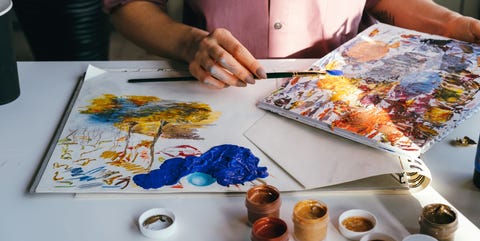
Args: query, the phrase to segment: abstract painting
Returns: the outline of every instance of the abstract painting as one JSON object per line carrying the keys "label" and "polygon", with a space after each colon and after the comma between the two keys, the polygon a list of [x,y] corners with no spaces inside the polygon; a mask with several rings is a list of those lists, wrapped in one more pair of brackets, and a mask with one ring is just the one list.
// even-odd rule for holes
{"label": "abstract painting", "polygon": [[[237,102],[232,93],[213,95],[213,90],[206,90],[196,83],[191,81],[173,83],[127,84],[125,79],[114,79],[123,73],[110,73],[93,68],[101,73],[98,77],[85,78],[69,111],[66,115],[66,120],[53,143],[50,152],[45,159],[39,181],[36,187],[36,192],[70,192],[75,193],[122,192],[205,192],[244,191],[257,184],[270,182],[272,171],[276,177],[281,177],[276,168],[271,169],[262,155],[259,159],[259,151],[252,149],[252,145],[241,136],[241,131],[226,131],[238,122],[252,123],[263,114],[255,109],[254,101],[251,106],[234,108],[227,105]],[[236,110],[249,112],[243,108],[255,110],[241,117],[238,116]],[[219,97],[224,99],[223,104],[216,104]],[[227,95],[236,102],[229,102]]]}
{"label": "abstract painting", "polygon": [[417,157],[424,152],[436,141],[440,140],[461,122],[479,108],[480,96],[480,45],[473,44],[404,29],[384,24],[377,24],[370,27],[351,40],[312,65],[311,70],[339,70],[344,74],[338,75],[322,75],[311,77],[298,77],[294,78],[259,102],[259,107],[362,143],[398,154]]}

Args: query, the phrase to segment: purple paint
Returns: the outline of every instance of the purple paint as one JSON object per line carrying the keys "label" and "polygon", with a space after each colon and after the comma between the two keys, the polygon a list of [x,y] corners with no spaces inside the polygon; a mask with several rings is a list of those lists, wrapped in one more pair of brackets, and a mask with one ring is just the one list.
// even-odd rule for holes
{"label": "purple paint", "polygon": [[184,158],[177,157],[166,160],[160,167],[145,174],[140,174],[133,176],[133,181],[139,186],[145,189],[155,189],[167,185],[174,185],[183,177],[191,173],[198,172],[205,173],[216,179],[217,183],[223,186],[228,186],[234,184],[240,184],[260,178],[268,177],[267,167],[258,167],[259,159],[247,148],[226,144],[224,145],[215,146],[200,156],[188,156]]}

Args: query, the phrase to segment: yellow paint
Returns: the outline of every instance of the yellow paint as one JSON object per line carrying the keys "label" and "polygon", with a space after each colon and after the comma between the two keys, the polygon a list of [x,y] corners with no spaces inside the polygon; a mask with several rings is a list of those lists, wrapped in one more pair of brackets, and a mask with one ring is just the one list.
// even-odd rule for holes
{"label": "yellow paint", "polygon": [[55,181],[59,181],[65,179],[63,177],[59,177],[59,175],[58,177],[59,173],[57,170],[54,174],[53,179]]}
{"label": "yellow paint", "polygon": [[357,100],[358,94],[360,91],[354,84],[355,80],[342,76],[331,76],[327,75],[324,79],[320,79],[317,83],[317,86],[322,89],[329,90],[331,91],[331,100],[335,102],[336,101],[343,101],[350,102],[350,101],[354,102]]}
{"label": "yellow paint", "polygon": [[426,111],[426,112],[424,115],[425,120],[435,124],[441,124],[446,122],[452,118],[453,116],[453,112],[450,110],[437,107],[433,107]]}

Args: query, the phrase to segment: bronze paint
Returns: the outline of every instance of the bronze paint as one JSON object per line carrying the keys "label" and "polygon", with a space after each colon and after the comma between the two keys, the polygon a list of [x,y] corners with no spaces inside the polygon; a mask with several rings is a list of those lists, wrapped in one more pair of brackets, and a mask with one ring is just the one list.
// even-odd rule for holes
{"label": "bronze paint", "polygon": [[256,220],[252,225],[251,238],[252,241],[285,241],[289,240],[288,228],[285,222],[279,218],[275,217],[264,217]]}
{"label": "bronze paint", "polygon": [[245,202],[245,205],[247,209],[248,216],[248,220],[250,224],[254,223],[258,219],[264,217],[279,217],[279,212],[281,204],[280,192],[275,187],[268,185],[260,185],[252,188],[247,191]]}

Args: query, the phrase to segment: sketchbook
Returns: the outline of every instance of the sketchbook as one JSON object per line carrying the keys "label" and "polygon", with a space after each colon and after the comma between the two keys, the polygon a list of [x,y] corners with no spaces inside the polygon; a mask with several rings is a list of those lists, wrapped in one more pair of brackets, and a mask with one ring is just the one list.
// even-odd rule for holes
{"label": "sketchbook", "polygon": [[114,194],[121,193],[181,193],[216,192],[243,192],[255,185],[266,183],[277,186],[284,190],[298,190],[302,187],[289,177],[281,168],[274,164],[243,136],[243,132],[265,114],[254,105],[259,96],[266,95],[277,83],[268,81],[246,88],[229,88],[222,90],[210,89],[196,81],[183,81],[156,83],[127,83],[128,78],[151,78],[166,75],[179,75],[178,70],[171,67],[167,66],[135,69],[131,68],[104,69],[89,65],[84,77],[80,80],[56,133],[44,158],[32,189],[36,193]]}
{"label": "sketchbook", "polygon": [[323,75],[293,78],[258,102],[258,107],[342,137],[401,156],[412,159],[417,158],[436,142],[442,139],[464,120],[477,111],[480,104],[480,45],[468,43],[379,23],[371,26],[351,40],[317,61],[311,66],[311,70],[341,70],[341,75]]}

